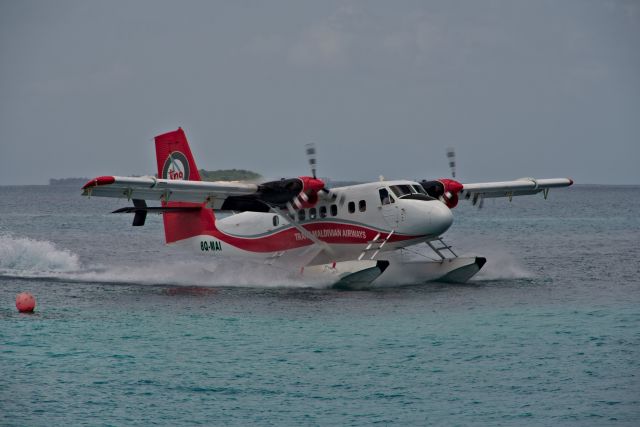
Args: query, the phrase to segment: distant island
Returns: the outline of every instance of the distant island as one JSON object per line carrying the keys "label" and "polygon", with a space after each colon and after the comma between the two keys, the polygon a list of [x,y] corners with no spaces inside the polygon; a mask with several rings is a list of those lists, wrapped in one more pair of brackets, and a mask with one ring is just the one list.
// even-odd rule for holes
{"label": "distant island", "polygon": [[247,170],[241,169],[228,169],[208,171],[203,169],[199,170],[202,181],[249,181],[261,179],[261,175],[255,172]]}
{"label": "distant island", "polygon": [[[241,169],[234,169],[214,170],[210,171],[203,169],[199,169],[202,181],[249,181],[261,179],[261,175],[252,171]],[[53,178],[49,179],[49,186],[67,186],[82,187],[90,178],[62,178],[58,179]]]}

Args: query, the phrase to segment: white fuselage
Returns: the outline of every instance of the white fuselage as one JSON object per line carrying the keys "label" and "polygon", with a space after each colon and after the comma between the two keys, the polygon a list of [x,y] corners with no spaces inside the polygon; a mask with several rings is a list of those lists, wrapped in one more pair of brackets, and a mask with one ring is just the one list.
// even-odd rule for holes
{"label": "white fuselage", "polygon": [[217,257],[226,256],[295,260],[303,265],[337,262],[356,259],[370,243],[381,252],[388,251],[431,240],[439,236],[449,228],[453,219],[451,211],[441,201],[428,197],[418,183],[410,181],[381,181],[332,189],[338,200],[321,199],[315,206],[293,212],[276,211],[269,213],[245,212],[218,218],[215,222],[216,230],[209,233],[184,239],[177,243],[194,247],[196,251]]}

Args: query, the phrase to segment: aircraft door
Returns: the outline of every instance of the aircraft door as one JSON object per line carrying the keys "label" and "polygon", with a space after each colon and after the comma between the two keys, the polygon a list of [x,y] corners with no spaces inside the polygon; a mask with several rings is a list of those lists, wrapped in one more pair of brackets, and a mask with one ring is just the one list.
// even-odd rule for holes
{"label": "aircraft door", "polygon": [[384,220],[390,228],[394,230],[398,227],[399,219],[399,210],[396,201],[386,188],[380,188],[379,193],[381,205],[380,207]]}

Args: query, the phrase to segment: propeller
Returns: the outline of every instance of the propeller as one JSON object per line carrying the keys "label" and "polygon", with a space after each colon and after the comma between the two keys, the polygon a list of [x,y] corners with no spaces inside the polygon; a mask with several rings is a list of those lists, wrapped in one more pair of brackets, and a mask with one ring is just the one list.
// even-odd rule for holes
{"label": "propeller", "polygon": [[[449,147],[446,153],[450,169],[451,169],[451,175],[454,179],[456,176],[456,158],[454,148]],[[484,197],[479,193],[474,193],[472,200],[472,205],[478,207],[478,209],[482,209],[484,201]],[[468,200],[472,197],[471,193],[466,193],[464,198]],[[461,194],[464,193],[464,190],[460,190]]]}
{"label": "propeller", "polygon": [[[463,192],[463,185],[454,179],[442,178],[437,180],[422,180],[420,183],[426,192],[431,196],[440,200],[450,208],[457,206],[458,200],[458,193]],[[451,172],[452,178],[456,178],[456,165],[455,152],[453,148],[448,148],[446,154]]]}
{"label": "propeller", "polygon": [[[274,205],[266,203],[272,211],[281,215],[303,235],[321,247],[329,254],[334,255],[334,252],[328,244],[315,236],[308,230],[302,226],[296,214],[297,209],[310,208],[316,205],[319,199],[319,193],[328,195],[331,201],[335,201],[338,197],[335,193],[327,189],[323,180],[317,178],[316,161],[316,150],[313,142],[306,145],[306,153],[312,176],[302,176],[298,178],[278,181],[262,184],[263,188],[269,188],[274,196],[277,196],[281,201],[284,196],[288,198],[283,208],[282,203]],[[287,210],[290,215],[285,215]],[[341,202],[344,203],[344,195]],[[292,193],[295,195],[291,198]]]}
{"label": "propeller", "polygon": [[279,209],[287,209],[293,217],[298,209],[310,208],[316,205],[321,197],[326,200],[332,203],[336,201],[341,207],[345,201],[345,196],[339,194],[332,190],[326,188],[325,182],[317,177],[316,158],[316,152],[314,144],[306,144],[306,152],[312,176],[301,176],[297,178],[282,179],[277,181],[272,181],[259,184],[257,197],[251,197],[247,200],[241,196],[237,197],[245,203],[244,207],[254,207],[252,200],[270,207],[275,207]]}
{"label": "propeller", "polygon": [[[456,176],[456,158],[454,148],[448,148],[446,153],[450,169],[451,169],[451,175],[454,179]],[[478,209],[482,209],[484,201],[484,197],[479,193],[474,193],[472,200],[472,205],[478,207]],[[471,194],[466,192],[465,197],[467,200],[471,198]],[[464,190],[460,190],[461,193],[464,193]]]}
{"label": "propeller", "polygon": [[[309,143],[305,145],[308,162],[311,170],[312,178],[317,179],[316,173],[317,169],[317,161],[316,156],[317,152],[314,143]],[[325,185],[319,190],[326,196],[329,201],[334,202],[337,200],[339,205],[342,206],[346,200],[344,195],[341,196],[337,193],[330,189],[327,189]]]}

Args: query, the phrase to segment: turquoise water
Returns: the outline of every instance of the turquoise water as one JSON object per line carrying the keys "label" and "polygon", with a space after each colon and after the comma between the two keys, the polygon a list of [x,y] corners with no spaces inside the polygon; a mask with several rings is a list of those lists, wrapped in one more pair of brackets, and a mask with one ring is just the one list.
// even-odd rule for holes
{"label": "turquoise water", "polygon": [[[513,203],[488,201],[480,212],[462,205],[447,239],[459,250],[488,256],[488,264],[475,281],[465,285],[432,284],[392,289],[351,292],[309,287],[283,276],[232,263],[214,265],[163,246],[160,219],[152,216],[144,228],[130,228],[131,217],[107,214],[121,202],[79,198],[77,189],[38,187],[1,187],[0,228],[0,425],[400,425],[638,425],[640,421],[639,347],[640,343],[640,187],[580,187],[552,192],[548,201],[537,198],[516,199]],[[39,299],[34,315],[18,314],[13,305],[16,293],[27,289]]]}

